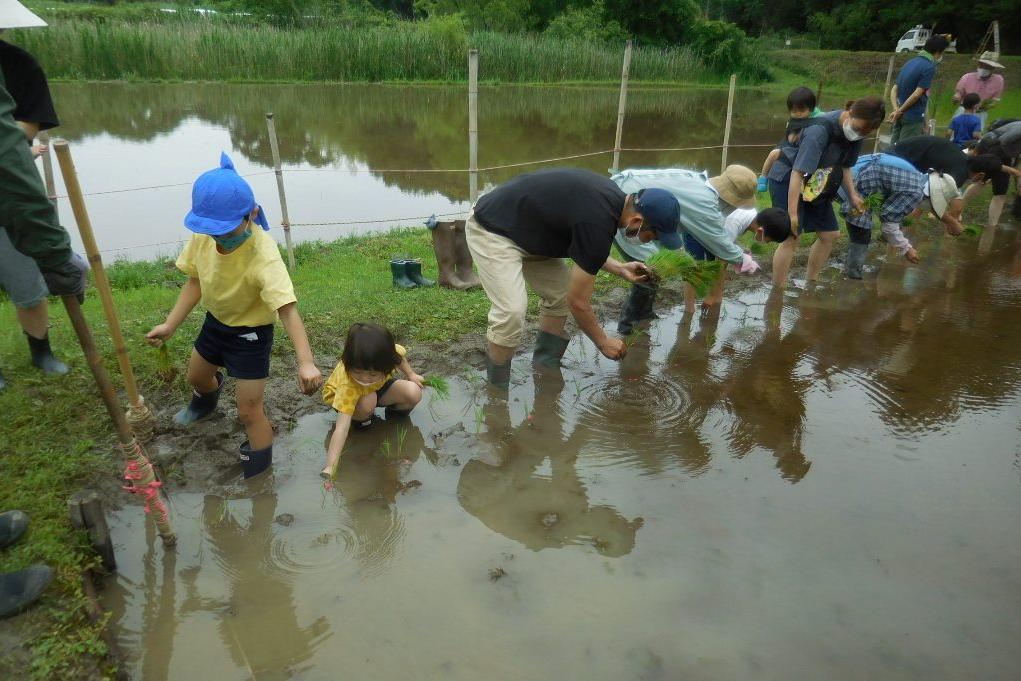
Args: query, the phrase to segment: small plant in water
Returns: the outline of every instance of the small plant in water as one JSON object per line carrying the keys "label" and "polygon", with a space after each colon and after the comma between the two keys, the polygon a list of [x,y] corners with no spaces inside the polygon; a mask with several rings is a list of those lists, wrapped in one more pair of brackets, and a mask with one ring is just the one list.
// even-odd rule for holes
{"label": "small plant in water", "polygon": [[643,329],[637,327],[627,334],[623,340],[626,348],[630,350],[634,343],[648,333]]}
{"label": "small plant in water", "polygon": [[476,407],[475,412],[475,433],[477,436],[480,432],[484,419],[484,411],[482,407]]}
{"label": "small plant in water", "polygon": [[723,262],[719,260],[705,261],[697,261],[689,254],[682,250],[661,249],[645,261],[650,273],[649,278],[651,283],[657,283],[664,280],[680,278],[693,287],[698,297],[704,297],[713,287],[723,270]]}
{"label": "small plant in water", "polygon": [[423,384],[428,388],[432,388],[435,392],[437,399],[444,400],[449,399],[450,395],[450,389],[449,382],[444,378],[437,376],[428,376],[423,380]]}

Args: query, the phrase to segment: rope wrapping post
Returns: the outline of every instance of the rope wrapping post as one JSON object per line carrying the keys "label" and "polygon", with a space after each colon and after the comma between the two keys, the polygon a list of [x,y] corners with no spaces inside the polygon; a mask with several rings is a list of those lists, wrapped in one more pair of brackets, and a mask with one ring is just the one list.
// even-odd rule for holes
{"label": "rope wrapping post", "polygon": [[284,186],[283,176],[273,113],[269,111],[266,116],[269,137],[274,166],[281,210],[282,222],[288,256],[289,269],[293,271],[295,267],[295,262],[291,234],[291,228]]}
{"label": "rope wrapping post", "polygon": [[733,107],[735,94],[736,80],[736,74],[732,74],[730,78],[727,112],[721,158],[721,175],[727,166],[727,161],[732,121]]}
{"label": "rope wrapping post", "polygon": [[626,44],[623,61],[620,92],[619,98],[616,129],[613,153],[613,161],[611,169],[611,174],[616,174],[619,169],[623,127],[625,117],[630,65],[632,53],[632,40],[628,39]]}
{"label": "rope wrapping post", "polygon": [[75,219],[90,263],[96,287],[99,293],[128,397],[130,406],[131,422],[140,428],[135,432],[141,441],[147,441],[144,437],[151,437],[153,417],[138,390],[133,370],[121,329],[109,281],[102,260],[87,211],[67,140],[54,140],[54,146]]}
{"label": "rope wrapping post", "polygon": [[478,197],[478,63],[479,56],[478,49],[469,49],[469,191],[470,201],[473,207]]}
{"label": "rope wrapping post", "polygon": [[[105,368],[77,298],[73,296],[63,296],[62,300],[98,389],[115,429],[122,450],[128,458],[128,464],[135,463],[132,473],[139,475],[137,482],[150,490],[155,490],[156,494],[146,498],[148,513],[152,514],[152,496],[156,496],[156,513],[153,517],[165,546],[172,546],[176,541],[163,500],[158,498],[159,484],[154,487],[152,483],[158,483],[151,463],[138,441],[133,437],[127,421],[119,406],[113,385]],[[134,477],[132,487],[136,486]]]}

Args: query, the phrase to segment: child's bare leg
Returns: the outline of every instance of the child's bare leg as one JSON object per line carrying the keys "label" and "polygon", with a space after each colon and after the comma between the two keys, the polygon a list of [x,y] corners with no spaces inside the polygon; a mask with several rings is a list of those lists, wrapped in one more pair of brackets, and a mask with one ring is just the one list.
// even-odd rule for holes
{"label": "child's bare leg", "polygon": [[379,400],[379,406],[390,407],[402,411],[410,411],[422,400],[422,390],[418,385],[407,380],[402,379],[394,382],[393,384]]}
{"label": "child's bare leg", "polygon": [[260,450],[272,445],[274,436],[272,427],[265,413],[263,399],[266,379],[247,380],[237,380],[236,391],[238,418],[244,426],[248,437],[249,445],[252,450]]}
{"label": "child's bare leg", "polygon": [[720,272],[720,275],[710,292],[703,302],[703,307],[707,307],[717,305],[722,302],[726,273],[725,269]]}
{"label": "child's bare leg", "polygon": [[215,391],[218,387],[218,383],[215,375],[219,368],[205,360],[198,352],[193,349],[189,361],[187,372],[187,379],[190,385],[196,390],[201,393],[207,393]]}
{"label": "child's bare leg", "polygon": [[686,282],[683,285],[684,292],[685,310],[688,313],[693,313],[695,309],[696,298],[694,288]]}
{"label": "child's bare leg", "polygon": [[188,364],[187,378],[194,391],[188,404],[175,414],[174,422],[180,425],[188,426],[198,420],[207,416],[215,411],[218,402],[220,382],[217,378],[218,367],[205,360],[197,351],[193,350]]}
{"label": "child's bare leg", "polygon": [[377,406],[377,394],[374,392],[361,397],[356,404],[355,410],[352,419],[354,423],[362,423],[372,417],[374,411]]}

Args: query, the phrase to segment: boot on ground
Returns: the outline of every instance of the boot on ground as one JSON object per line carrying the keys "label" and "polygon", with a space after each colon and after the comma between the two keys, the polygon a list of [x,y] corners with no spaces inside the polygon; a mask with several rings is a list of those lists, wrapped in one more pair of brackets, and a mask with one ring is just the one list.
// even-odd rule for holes
{"label": "boot on ground", "polygon": [[48,375],[63,375],[68,373],[69,369],[66,365],[55,357],[52,352],[47,333],[41,340],[26,333],[25,333],[29,346],[33,365]]}
{"label": "boot on ground", "polygon": [[422,273],[422,261],[418,259],[406,260],[406,271],[408,278],[412,281],[419,287],[431,287],[435,285],[435,281],[424,277]]}
{"label": "boot on ground", "polygon": [[846,276],[851,279],[859,280],[863,278],[864,266],[868,250],[868,244],[852,243],[849,244],[846,259]]}
{"label": "boot on ground", "polygon": [[44,565],[38,564],[18,571],[0,574],[0,619],[20,613],[34,603],[40,597],[52,580],[53,574],[52,569]]}
{"label": "boot on ground", "polygon": [[175,414],[174,421],[180,425],[188,425],[213,413],[217,406],[224,382],[223,372],[216,371],[216,378],[218,385],[216,390],[206,393],[201,393],[194,389],[189,405]]}
{"label": "boot on ground", "polygon": [[430,228],[439,274],[438,282],[440,286],[457,290],[465,290],[472,287],[459,277],[456,269],[458,262],[458,258],[455,241],[456,237],[453,231],[453,222],[436,222]]}
{"label": "boot on ground", "polygon": [[474,262],[466,241],[465,221],[459,220],[454,222],[451,232],[456,260],[456,270],[457,278],[468,288],[476,288],[481,287],[481,283],[473,268]]}
{"label": "boot on ground", "polygon": [[27,529],[29,522],[29,516],[22,511],[18,510],[6,511],[0,514],[0,549],[5,548],[17,542],[23,535]]}
{"label": "boot on ground", "polygon": [[262,473],[271,465],[273,448],[272,444],[267,447],[257,450],[252,449],[249,442],[247,440],[239,449],[239,457],[243,470],[243,475],[246,480]]}
{"label": "boot on ground", "polygon": [[418,286],[409,276],[407,267],[408,261],[404,259],[397,260],[396,258],[391,260],[390,264],[394,287],[404,289],[412,289]]}
{"label": "boot on ground", "polygon": [[570,340],[541,330],[538,333],[533,354],[533,366],[545,368],[555,368],[560,366],[561,360],[565,353]]}

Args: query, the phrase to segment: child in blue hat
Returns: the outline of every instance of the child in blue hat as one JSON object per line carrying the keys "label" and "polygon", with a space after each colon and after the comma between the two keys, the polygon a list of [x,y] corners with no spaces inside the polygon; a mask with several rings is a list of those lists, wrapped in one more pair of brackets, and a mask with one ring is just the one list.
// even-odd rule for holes
{"label": "child in blue hat", "polygon": [[262,404],[268,374],[275,322],[279,318],[293,343],[297,357],[299,388],[308,395],[322,384],[322,374],[315,365],[291,281],[276,243],[267,233],[270,227],[247,182],[239,176],[227,154],[221,154],[220,167],[202,174],[192,186],[192,207],[183,224],[194,233],[178,258],[175,265],[189,277],[165,322],[154,327],[146,336],[150,344],[158,346],[169,339],[199,301],[206,309],[206,316],[189,361],[188,380],[194,389],[190,404],[175,415],[174,421],[185,426],[214,412],[225,379],[220,367],[236,380],[238,418],[243,423],[248,439],[239,449],[245,479],[263,472],[272,462],[273,431]]}

